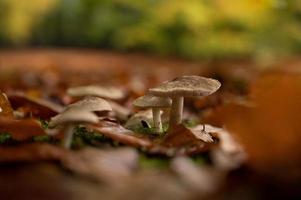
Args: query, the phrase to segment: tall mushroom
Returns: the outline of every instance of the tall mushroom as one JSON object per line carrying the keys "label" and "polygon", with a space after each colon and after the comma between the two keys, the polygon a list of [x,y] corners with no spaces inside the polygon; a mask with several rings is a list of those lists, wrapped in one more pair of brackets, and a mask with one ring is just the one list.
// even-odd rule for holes
{"label": "tall mushroom", "polygon": [[178,77],[173,80],[165,82],[158,86],[159,87],[149,89],[149,93],[156,96],[163,97],[169,97],[172,99],[172,103],[170,115],[169,128],[176,124],[181,124],[182,120],[182,116],[184,100],[184,96],[185,97],[208,96],[216,91],[220,88],[221,84],[218,80],[193,75],[191,76],[184,76]]}
{"label": "tall mushroom", "polygon": [[162,128],[161,115],[161,111],[160,113],[161,108],[171,107],[171,100],[170,98],[158,97],[148,94],[147,95],[137,98],[133,103],[134,106],[142,108],[151,108],[152,110],[154,127],[156,132],[159,133],[160,133],[164,130]]}
{"label": "tall mushroom", "polygon": [[55,127],[61,125],[61,126],[65,126],[65,135],[63,143],[64,148],[70,148],[72,141],[74,129],[75,125],[83,123],[97,123],[98,119],[97,115],[92,112],[77,108],[73,109],[69,109],[58,115],[52,118],[49,124],[50,127]]}

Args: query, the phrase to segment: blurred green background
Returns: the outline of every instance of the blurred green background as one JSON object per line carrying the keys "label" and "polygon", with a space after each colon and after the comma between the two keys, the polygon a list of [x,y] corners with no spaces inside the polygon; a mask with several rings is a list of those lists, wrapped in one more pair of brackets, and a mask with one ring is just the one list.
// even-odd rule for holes
{"label": "blurred green background", "polygon": [[295,0],[156,0],[18,0],[0,0],[0,47],[48,46],[57,46],[97,48],[112,49],[126,52],[130,51],[149,52],[164,55],[174,55],[189,58],[253,58],[259,59],[297,54],[301,52],[301,0]]}

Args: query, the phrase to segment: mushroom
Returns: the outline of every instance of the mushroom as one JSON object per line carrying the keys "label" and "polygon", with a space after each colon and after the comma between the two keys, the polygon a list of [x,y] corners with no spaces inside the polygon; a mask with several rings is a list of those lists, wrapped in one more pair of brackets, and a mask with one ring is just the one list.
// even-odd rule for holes
{"label": "mushroom", "polygon": [[[67,91],[68,95],[76,97],[87,96],[93,96],[102,98],[106,99],[115,100],[122,99],[125,95],[123,91],[114,87],[104,87],[92,85],[88,86],[85,86],[70,88]],[[117,117],[122,120],[126,120],[131,113],[131,111],[121,106],[117,103],[113,101],[108,101]]]}
{"label": "mushroom", "polygon": [[75,125],[79,123],[97,123],[98,119],[97,115],[92,112],[82,109],[78,108],[74,108],[72,109],[68,109],[62,113],[55,116],[56,117],[51,118],[51,120],[49,124],[50,127],[55,127],[59,125],[65,126],[65,135],[63,143],[64,148],[70,148],[72,141],[74,129]]}
{"label": "mushroom", "polygon": [[69,105],[66,108],[66,110],[71,109],[77,108],[93,112],[111,111],[112,111],[111,105],[105,100],[101,98],[98,97],[88,96],[83,99],[79,101]]}
{"label": "mushroom", "polygon": [[171,100],[170,98],[158,97],[148,94],[146,95],[145,95],[136,99],[133,103],[134,106],[142,108],[150,108],[152,109],[153,121],[155,130],[157,133],[161,133],[163,131],[162,126],[160,109],[163,108],[170,107],[171,105]]}
{"label": "mushroom", "polygon": [[93,85],[88,85],[90,86],[82,86],[70,88],[67,90],[67,94],[71,96],[77,97],[84,96],[95,96],[104,98],[108,99],[112,99],[116,100],[118,99],[122,99],[125,95],[123,91],[114,87],[105,87]]}
{"label": "mushroom", "polygon": [[188,97],[205,96],[212,94],[220,88],[221,84],[218,80],[193,75],[191,76],[183,76],[175,78],[174,80],[165,82],[158,86],[159,87],[149,89],[149,93],[156,96],[163,97],[171,97],[172,101],[170,116],[169,128],[176,124],[181,124],[182,120],[183,105],[184,101],[184,97]]}

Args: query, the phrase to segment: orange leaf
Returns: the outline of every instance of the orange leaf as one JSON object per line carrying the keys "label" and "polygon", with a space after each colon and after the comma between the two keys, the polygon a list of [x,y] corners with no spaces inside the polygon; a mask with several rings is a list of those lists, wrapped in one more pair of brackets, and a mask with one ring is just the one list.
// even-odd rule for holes
{"label": "orange leaf", "polygon": [[56,146],[44,143],[34,143],[32,144],[26,144],[15,147],[0,147],[0,161],[1,163],[8,162],[28,162],[44,160],[61,160],[62,157],[65,156],[68,151],[62,148],[56,147]]}
{"label": "orange leaf", "polygon": [[16,120],[14,119],[1,117],[0,120],[0,132],[6,132],[11,134],[12,138],[18,141],[21,141],[26,140],[34,136],[45,135],[44,131],[41,127],[39,123],[35,120],[31,119],[21,120]]}
{"label": "orange leaf", "polygon": [[5,117],[13,117],[13,110],[10,104],[10,103],[7,98],[5,94],[1,93],[0,94],[0,116]]}
{"label": "orange leaf", "polygon": [[8,97],[14,109],[20,109],[26,114],[34,116],[41,119],[48,119],[56,115],[63,110],[63,107],[59,105],[49,101],[43,99],[39,99],[27,96],[21,93],[15,93],[11,94],[8,94]]}

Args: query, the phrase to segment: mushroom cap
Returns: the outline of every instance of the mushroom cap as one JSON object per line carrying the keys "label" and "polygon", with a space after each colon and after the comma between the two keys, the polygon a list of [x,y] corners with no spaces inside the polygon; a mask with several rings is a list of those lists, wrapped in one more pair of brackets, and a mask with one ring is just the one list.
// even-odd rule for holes
{"label": "mushroom cap", "polygon": [[77,108],[80,109],[93,112],[100,111],[112,111],[111,105],[107,101],[103,99],[98,97],[89,96],[79,101],[74,103],[67,106],[66,110],[71,109]]}
{"label": "mushroom cap", "polygon": [[54,127],[60,125],[76,123],[97,123],[99,119],[98,119],[97,115],[92,112],[86,111],[80,109],[74,108],[76,109],[69,109],[60,114],[57,115],[51,118],[49,125],[52,127]]}
{"label": "mushroom cap", "polygon": [[149,93],[156,96],[168,97],[179,96],[185,96],[189,97],[200,96],[206,96],[211,94],[218,90],[220,88],[221,84],[218,80],[193,75],[191,76],[184,76],[178,77],[173,80],[165,82],[158,86],[159,87],[149,89]]}
{"label": "mushroom cap", "polygon": [[90,86],[83,86],[70,88],[67,90],[67,94],[71,96],[79,97],[80,96],[95,96],[110,99],[120,99],[124,97],[124,92],[121,90],[117,88],[113,87],[105,87],[93,85],[88,85]]}
{"label": "mushroom cap", "polygon": [[137,107],[144,108],[159,108],[170,107],[172,103],[171,99],[167,97],[160,97],[154,96],[150,94],[149,94],[142,96],[134,100],[133,105]]}

